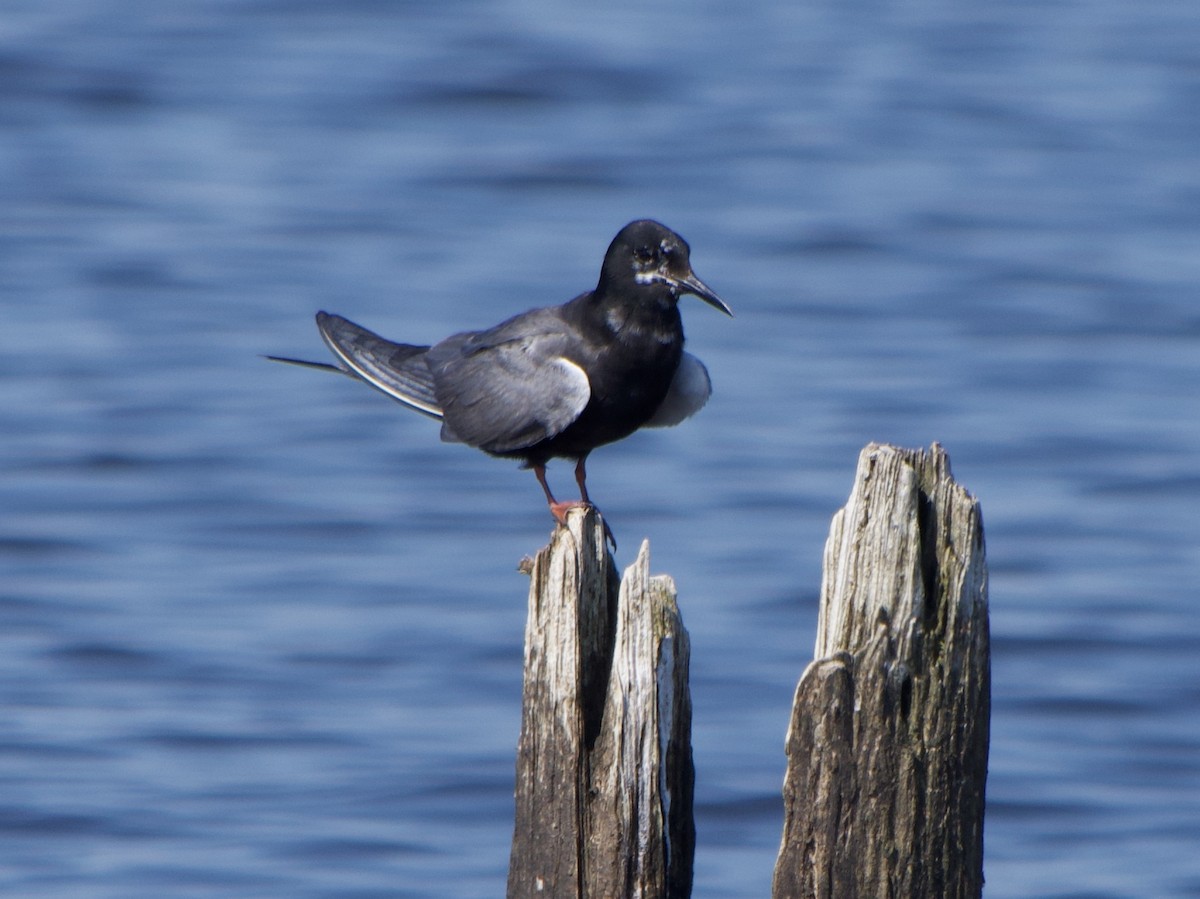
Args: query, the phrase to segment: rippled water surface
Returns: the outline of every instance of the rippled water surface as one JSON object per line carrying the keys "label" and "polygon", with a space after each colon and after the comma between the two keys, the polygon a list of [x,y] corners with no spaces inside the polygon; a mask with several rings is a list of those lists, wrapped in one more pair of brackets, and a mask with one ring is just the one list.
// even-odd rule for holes
{"label": "rippled water surface", "polygon": [[[526,584],[515,563],[544,543],[551,524],[531,475],[437,438],[436,427],[350,381],[264,364],[258,353],[325,356],[310,316],[326,307],[400,340],[428,341],[590,288],[609,238],[630,218],[660,217],[691,241],[695,268],[738,312],[733,321],[685,299],[690,348],[707,362],[716,387],[710,407],[680,429],[642,434],[593,455],[590,484],[620,540],[622,565],[648,535],[655,569],[674,575],[692,640],[698,833],[696,896],[765,897],[780,833],[784,734],[794,682],[811,654],[823,539],[866,441],[946,445],[959,480],[983,502],[991,570],[994,699],[985,855],[988,897],[1200,897],[1200,626],[1197,622],[1200,387],[1200,15],[1192,3],[612,4],[592,10],[540,2],[13,2],[0,15],[0,171],[0,889],[21,897],[491,897],[503,894],[510,836]],[[569,465],[550,476],[569,495]]]}

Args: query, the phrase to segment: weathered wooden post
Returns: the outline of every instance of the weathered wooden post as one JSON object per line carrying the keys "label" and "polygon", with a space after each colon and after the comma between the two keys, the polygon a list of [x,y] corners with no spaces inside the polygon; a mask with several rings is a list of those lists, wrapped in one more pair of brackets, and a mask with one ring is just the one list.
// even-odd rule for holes
{"label": "weathered wooden post", "polygon": [[607,549],[604,523],[594,510],[571,510],[567,527],[560,528],[532,563],[526,641],[522,727],[518,748],[515,825],[507,897],[552,897],[566,899],[629,897],[687,899],[691,890],[694,843],[690,692],[688,687],[689,641],[676,607],[674,586],[669,576],[650,577],[648,542],[618,584],[615,567]]}
{"label": "weathered wooden post", "polygon": [[835,515],[826,547],[815,655],[798,684],[788,736],[784,834],[774,876],[774,899],[818,897],[825,899],[951,899],[979,899],[983,883],[983,826],[990,715],[990,663],[986,567],[981,517],[977,502],[952,480],[948,456],[937,443],[924,452],[871,444],[860,455],[854,488],[847,505]]}

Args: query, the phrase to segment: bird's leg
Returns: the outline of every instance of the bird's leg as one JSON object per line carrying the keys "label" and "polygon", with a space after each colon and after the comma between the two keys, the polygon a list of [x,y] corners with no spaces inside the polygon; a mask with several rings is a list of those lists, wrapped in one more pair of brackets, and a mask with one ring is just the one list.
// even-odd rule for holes
{"label": "bird's leg", "polygon": [[550,489],[546,480],[544,464],[535,464],[531,466],[539,483],[544,491],[548,504],[553,508],[557,503]]}
{"label": "bird's leg", "polygon": [[584,504],[579,501],[558,502],[553,495],[546,480],[544,464],[535,464],[531,466],[545,494],[552,516],[561,524],[566,525],[566,511]]}
{"label": "bird's leg", "polygon": [[[575,476],[581,492],[581,500],[565,502],[560,502],[555,499],[546,481],[544,464],[535,464],[531,466],[546,496],[550,510],[555,519],[562,525],[566,526],[566,514],[569,509],[579,507],[594,507],[589,498],[585,484],[586,478],[585,457],[581,457],[577,462],[575,470]],[[607,522],[602,520],[606,538],[615,551],[617,547],[617,543]]]}
{"label": "bird's leg", "polygon": [[[587,456],[586,454],[578,459],[575,468],[575,478],[581,494],[581,504],[596,508],[590,499],[586,486],[586,468],[585,464]],[[606,538],[615,552],[617,546],[615,538],[607,522],[601,516]]]}
{"label": "bird's leg", "polygon": [[586,454],[578,459],[575,468],[575,478],[579,488],[582,502],[588,505],[592,505],[586,486],[586,470],[585,466],[586,458]]}

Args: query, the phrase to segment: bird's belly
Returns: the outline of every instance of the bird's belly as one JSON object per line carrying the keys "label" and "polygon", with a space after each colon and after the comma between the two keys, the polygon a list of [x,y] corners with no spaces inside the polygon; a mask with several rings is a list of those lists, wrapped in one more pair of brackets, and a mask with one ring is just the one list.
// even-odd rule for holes
{"label": "bird's belly", "polygon": [[556,436],[544,442],[543,447],[549,456],[574,458],[584,455],[593,448],[623,439],[642,427],[654,414],[665,396],[669,378],[647,378],[635,384],[627,385],[622,389],[597,391],[578,419]]}

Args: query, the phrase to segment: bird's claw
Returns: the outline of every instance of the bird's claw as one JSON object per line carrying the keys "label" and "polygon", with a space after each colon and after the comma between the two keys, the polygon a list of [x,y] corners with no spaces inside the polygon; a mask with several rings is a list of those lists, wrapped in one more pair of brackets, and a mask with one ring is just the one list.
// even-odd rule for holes
{"label": "bird's claw", "polygon": [[[567,526],[567,511],[577,508],[590,509],[596,509],[593,503],[582,500],[574,500],[565,502],[554,501],[549,504],[550,511],[560,526]],[[617,543],[611,529],[601,515],[600,520],[604,528],[606,540],[614,552],[617,550]]]}

